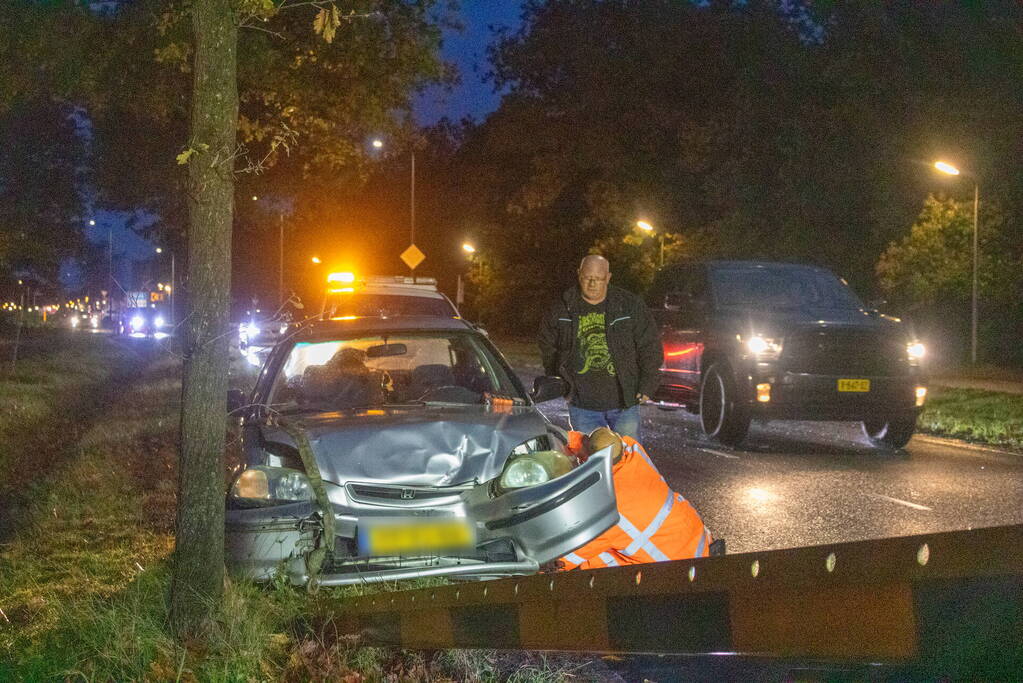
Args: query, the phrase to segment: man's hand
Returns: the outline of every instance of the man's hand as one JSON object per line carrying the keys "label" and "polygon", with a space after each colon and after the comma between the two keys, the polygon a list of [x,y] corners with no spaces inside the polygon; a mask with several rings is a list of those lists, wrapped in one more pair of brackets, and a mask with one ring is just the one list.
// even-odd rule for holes
{"label": "man's hand", "polygon": [[636,396],[637,399],[640,404],[646,403],[646,402],[650,401],[650,397],[646,395],[641,393],[637,393]]}

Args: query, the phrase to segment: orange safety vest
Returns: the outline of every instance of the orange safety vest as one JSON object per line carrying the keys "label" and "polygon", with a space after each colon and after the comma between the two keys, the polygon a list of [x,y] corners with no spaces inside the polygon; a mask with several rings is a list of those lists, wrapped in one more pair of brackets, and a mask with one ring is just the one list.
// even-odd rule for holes
{"label": "orange safety vest", "polygon": [[[640,444],[626,435],[623,439],[623,455],[613,466],[613,479],[620,517],[619,522],[587,544],[562,558],[566,569],[580,568],[584,569],[703,557],[709,555],[709,546],[713,540],[696,511],[685,498],[670,489]],[[569,451],[580,452],[582,444],[582,433],[569,432]]]}

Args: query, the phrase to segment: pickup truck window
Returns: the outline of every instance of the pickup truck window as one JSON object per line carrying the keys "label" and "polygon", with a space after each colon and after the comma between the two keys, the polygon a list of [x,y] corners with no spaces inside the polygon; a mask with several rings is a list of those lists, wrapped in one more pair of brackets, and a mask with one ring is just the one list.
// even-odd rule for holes
{"label": "pickup truck window", "polygon": [[726,307],[748,307],[776,309],[785,308],[858,309],[864,306],[844,283],[826,271],[800,267],[764,268],[737,267],[733,268],[714,268],[709,275],[716,305]]}

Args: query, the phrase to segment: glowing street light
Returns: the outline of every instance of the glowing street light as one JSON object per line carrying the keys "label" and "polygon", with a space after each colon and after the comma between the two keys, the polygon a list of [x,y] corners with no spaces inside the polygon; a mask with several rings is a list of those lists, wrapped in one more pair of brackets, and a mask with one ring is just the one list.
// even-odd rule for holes
{"label": "glowing street light", "polygon": [[645,220],[637,220],[635,224],[636,227],[646,232],[653,233],[657,233],[659,240],[659,266],[663,268],[664,262],[664,237],[663,232],[656,231],[653,225]]}
{"label": "glowing street light", "polygon": [[[456,306],[460,306],[464,303],[465,295],[464,283],[461,268],[457,274],[456,297]],[[474,255],[477,251],[476,247],[471,242],[463,242],[462,247],[463,254],[471,261]]]}
{"label": "glowing street light", "polygon": [[[175,256],[173,249],[170,252],[171,269],[170,276],[170,284],[166,285],[162,288],[168,298],[170,318],[170,323],[172,328],[176,328],[175,307],[175,298],[174,291],[176,287]],[[163,253],[163,247],[156,247],[155,251],[158,255]]]}
{"label": "glowing street light", "polygon": [[322,264],[322,260],[317,256],[313,256],[312,258],[311,256],[311,262],[318,265]]}
{"label": "glowing street light", "polygon": [[934,163],[934,168],[947,175],[956,176],[962,175],[971,178],[974,182],[974,197],[972,255],[973,259],[971,321],[971,361],[975,364],[977,360],[978,297],[978,262],[979,258],[978,237],[979,191],[979,183],[976,177],[968,173],[963,173],[955,165],[939,160]]}

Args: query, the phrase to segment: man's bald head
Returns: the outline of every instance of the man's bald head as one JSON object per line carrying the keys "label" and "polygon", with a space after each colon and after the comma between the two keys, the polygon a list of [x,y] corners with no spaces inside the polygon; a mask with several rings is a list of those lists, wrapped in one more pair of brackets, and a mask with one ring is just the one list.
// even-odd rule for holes
{"label": "man's bald head", "polygon": [[581,292],[584,300],[591,304],[600,304],[606,297],[608,284],[611,276],[609,262],[601,255],[588,255],[582,259],[578,272],[578,278]]}

